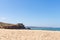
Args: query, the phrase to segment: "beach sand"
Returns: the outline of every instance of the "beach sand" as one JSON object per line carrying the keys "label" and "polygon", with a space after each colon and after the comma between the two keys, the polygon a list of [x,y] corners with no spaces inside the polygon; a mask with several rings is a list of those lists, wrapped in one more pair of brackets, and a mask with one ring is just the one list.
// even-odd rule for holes
{"label": "beach sand", "polygon": [[6,29],[0,29],[0,40],[60,40],[60,31],[51,31],[39,30],[18,30]]}

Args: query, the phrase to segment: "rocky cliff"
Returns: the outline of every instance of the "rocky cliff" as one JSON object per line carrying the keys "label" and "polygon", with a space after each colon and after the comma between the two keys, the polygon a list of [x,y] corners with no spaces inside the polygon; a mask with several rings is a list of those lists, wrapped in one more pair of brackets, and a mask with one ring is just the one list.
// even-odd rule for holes
{"label": "rocky cliff", "polygon": [[25,29],[25,27],[22,23],[12,24],[1,22],[0,23],[0,28],[3,29]]}

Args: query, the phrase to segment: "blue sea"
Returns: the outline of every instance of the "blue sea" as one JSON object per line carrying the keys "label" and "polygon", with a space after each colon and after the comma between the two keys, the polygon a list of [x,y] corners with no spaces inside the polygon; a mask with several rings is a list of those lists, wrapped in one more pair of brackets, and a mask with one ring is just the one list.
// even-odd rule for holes
{"label": "blue sea", "polygon": [[56,28],[50,27],[30,27],[32,31],[33,30],[49,30],[56,31],[60,31],[60,28]]}

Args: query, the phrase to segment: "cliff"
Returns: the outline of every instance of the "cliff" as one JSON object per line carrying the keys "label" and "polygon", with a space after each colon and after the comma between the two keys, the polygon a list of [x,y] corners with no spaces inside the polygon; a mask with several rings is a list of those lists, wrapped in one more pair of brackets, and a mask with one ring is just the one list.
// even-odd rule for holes
{"label": "cliff", "polygon": [[25,29],[25,27],[22,23],[12,24],[8,23],[0,22],[0,28],[3,29]]}

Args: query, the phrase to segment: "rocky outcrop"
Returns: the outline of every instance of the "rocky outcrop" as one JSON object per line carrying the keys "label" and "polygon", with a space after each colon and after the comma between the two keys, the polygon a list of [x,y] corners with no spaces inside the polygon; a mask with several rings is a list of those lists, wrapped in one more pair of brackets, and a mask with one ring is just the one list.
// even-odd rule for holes
{"label": "rocky outcrop", "polygon": [[24,25],[22,23],[14,24],[10,24],[4,23],[0,23],[0,28],[3,29],[26,29]]}
{"label": "rocky outcrop", "polygon": [[26,29],[32,29],[28,27],[27,27]]}

